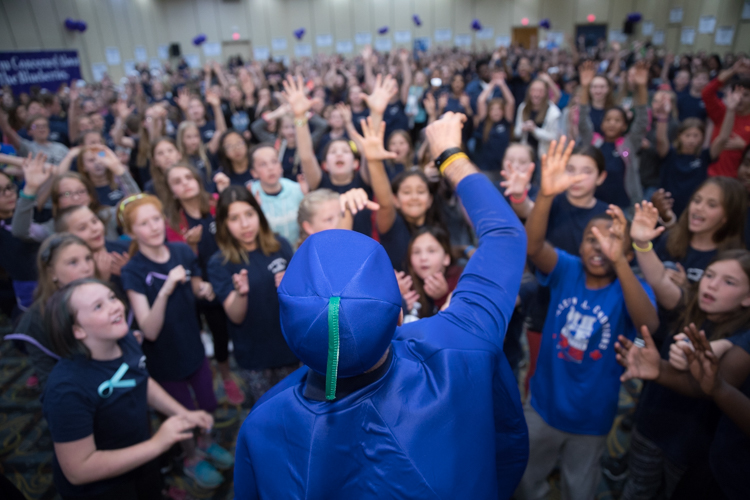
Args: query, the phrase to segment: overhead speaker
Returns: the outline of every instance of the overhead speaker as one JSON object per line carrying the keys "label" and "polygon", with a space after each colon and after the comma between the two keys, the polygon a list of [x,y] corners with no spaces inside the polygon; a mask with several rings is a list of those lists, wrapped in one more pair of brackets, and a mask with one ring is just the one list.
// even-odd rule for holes
{"label": "overhead speaker", "polygon": [[181,51],[180,44],[178,43],[171,43],[169,47],[169,56],[172,57],[180,57],[181,55]]}

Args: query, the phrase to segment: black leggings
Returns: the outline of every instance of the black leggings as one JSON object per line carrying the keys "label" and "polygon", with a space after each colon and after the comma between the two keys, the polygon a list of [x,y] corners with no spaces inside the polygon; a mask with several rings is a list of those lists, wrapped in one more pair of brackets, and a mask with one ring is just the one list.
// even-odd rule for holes
{"label": "black leggings", "polygon": [[229,356],[228,345],[229,339],[227,323],[228,319],[222,305],[218,303],[208,303],[201,301],[198,305],[198,315],[203,314],[213,337],[214,345],[214,356],[217,362],[222,363],[227,361]]}

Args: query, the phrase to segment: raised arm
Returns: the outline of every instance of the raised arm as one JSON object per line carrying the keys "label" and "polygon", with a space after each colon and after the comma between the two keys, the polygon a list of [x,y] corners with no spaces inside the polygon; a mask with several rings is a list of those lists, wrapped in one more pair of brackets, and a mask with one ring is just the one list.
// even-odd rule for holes
{"label": "raised arm", "polygon": [[668,130],[669,118],[671,110],[671,100],[668,93],[664,92],[660,92],[654,99],[653,106],[653,114],[656,121],[656,151],[660,158],[666,157],[669,152],[670,146],[668,136]]}
{"label": "raised arm", "polygon": [[312,103],[305,93],[304,80],[300,77],[295,78],[290,75],[283,82],[285,96],[294,114],[294,118],[298,152],[303,173],[310,189],[314,190],[319,187],[322,177],[322,171],[315,154],[313,142],[308,124],[307,115]]}
{"label": "raised arm", "polygon": [[80,110],[79,93],[77,87],[71,84],[70,91],[70,98],[68,110],[68,133],[70,144],[75,144],[79,137],[78,123]]}
{"label": "raised arm", "polygon": [[514,97],[506,82],[506,78],[505,73],[500,73],[501,76],[496,78],[497,85],[501,90],[505,104],[504,113],[505,119],[512,124],[514,120],[516,102]]}
{"label": "raised arm", "polygon": [[372,120],[372,128],[377,129],[390,100],[398,91],[398,86],[396,82],[390,75],[386,75],[384,78],[379,74],[376,78],[370,94],[364,94],[363,96],[368,106]]}
{"label": "raised arm", "polygon": [[[468,333],[502,348],[507,325],[514,308],[525,261],[525,240],[520,222],[498,191],[484,175],[480,174],[464,153],[455,155],[450,163],[444,163],[441,169],[459,195],[479,239],[478,248],[469,261],[452,296],[449,307],[435,318],[444,318]],[[439,158],[447,149],[460,148],[462,141],[462,126],[467,117],[450,112],[426,128],[426,134],[433,158]],[[497,265],[499,260],[503,262],[502,266]],[[431,318],[423,321],[436,321]]]}
{"label": "raised arm", "polygon": [[403,104],[406,105],[408,101],[409,92],[412,80],[412,73],[409,61],[409,52],[405,49],[401,49],[399,52],[399,59],[401,64],[402,82],[400,92],[400,97]]}
{"label": "raised arm", "polygon": [[592,227],[592,232],[599,242],[602,252],[613,264],[618,279],[622,290],[627,311],[634,325],[638,328],[645,326],[654,332],[659,326],[659,321],[656,309],[644,288],[633,272],[629,262],[626,257],[627,254],[624,245],[627,222],[621,208],[611,204],[606,212],[612,217],[613,221],[608,234],[601,233],[597,227]]}
{"label": "raised arm", "polygon": [[11,223],[11,232],[13,236],[21,239],[41,242],[49,235],[49,231],[45,230],[40,225],[33,223],[33,215],[37,194],[41,186],[45,184],[51,177],[52,168],[46,162],[46,155],[39,153],[32,160],[30,152],[28,157],[24,159],[22,168],[24,173],[25,184],[23,189],[19,195],[19,199]]}
{"label": "raised arm", "polygon": [[477,111],[474,117],[474,121],[475,127],[479,127],[481,123],[485,120],[488,111],[487,102],[492,94],[494,90],[495,86],[495,82],[493,81],[480,93],[477,99],[476,105]]}
{"label": "raised arm", "polygon": [[736,110],[741,98],[741,90],[733,90],[726,96],[726,112],[722,121],[720,131],[716,138],[711,142],[710,149],[710,155],[713,160],[718,157],[724,149],[731,136],[734,125]]}
{"label": "raised arm", "polygon": [[174,268],[170,271],[167,279],[158,293],[156,299],[153,304],[149,305],[147,297],[140,293],[131,290],[127,290],[127,295],[136,318],[145,338],[151,341],[156,341],[163,327],[166,308],[169,298],[179,284],[188,281],[184,267],[180,265]]}
{"label": "raised arm", "polygon": [[641,204],[636,203],[630,234],[634,247],[637,261],[646,281],[652,288],[659,304],[670,311],[678,306],[682,299],[682,290],[669,277],[666,269],[654,250],[652,241],[664,231],[664,227],[657,227],[658,217],[658,210],[652,203],[645,201]]}
{"label": "raised arm", "polygon": [[379,234],[387,233],[392,227],[396,217],[396,209],[390,183],[383,164],[384,160],[396,158],[395,154],[385,150],[384,143],[385,123],[380,121],[378,127],[374,128],[372,116],[361,122],[364,137],[356,136],[358,141],[363,145],[364,153],[367,158],[373,191],[380,207],[376,215],[376,224]]}
{"label": "raised arm", "polygon": [[559,143],[554,141],[550,144],[549,153],[542,156],[541,187],[533,208],[526,222],[528,256],[542,274],[550,274],[557,265],[558,258],[555,249],[546,239],[546,235],[551,207],[555,196],[564,192],[573,184],[583,179],[584,175],[573,176],[567,173],[566,168],[576,142],[571,141],[566,145],[566,139],[563,135]]}
{"label": "raised arm", "polygon": [[216,129],[214,134],[208,143],[206,148],[213,154],[217,153],[223,133],[227,130],[225,119],[221,106],[220,95],[212,91],[206,91],[206,102],[212,107]]}
{"label": "raised arm", "polygon": [[372,67],[372,51],[371,47],[367,44],[362,50],[361,54],[363,61],[365,81],[365,86],[367,87],[367,91],[372,92],[374,88],[375,84],[375,78]]}
{"label": "raised arm", "polygon": [[116,115],[116,120],[111,133],[112,138],[116,145],[127,148],[135,148],[135,141],[131,138],[124,135],[126,127],[126,119],[132,114],[135,109],[135,105],[129,107],[125,101],[118,101],[115,107]]}

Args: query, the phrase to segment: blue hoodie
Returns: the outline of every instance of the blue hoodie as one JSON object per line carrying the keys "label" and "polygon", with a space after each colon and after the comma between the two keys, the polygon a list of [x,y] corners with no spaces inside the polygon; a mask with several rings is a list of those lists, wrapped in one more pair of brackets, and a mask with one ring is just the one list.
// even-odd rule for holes
{"label": "blue hoodie", "polygon": [[509,498],[520,480],[528,460],[528,434],[515,379],[502,350],[506,328],[514,307],[525,260],[526,236],[517,217],[484,175],[478,174],[465,178],[457,188],[479,237],[479,247],[466,266],[446,312],[397,328],[401,299],[389,258],[380,244],[356,232],[329,230],[309,237],[294,256],[278,289],[282,330],[289,346],[305,365],[282,381],[259,400],[241,428],[236,448],[235,493],[237,499],[278,498],[335,499],[415,498]]}

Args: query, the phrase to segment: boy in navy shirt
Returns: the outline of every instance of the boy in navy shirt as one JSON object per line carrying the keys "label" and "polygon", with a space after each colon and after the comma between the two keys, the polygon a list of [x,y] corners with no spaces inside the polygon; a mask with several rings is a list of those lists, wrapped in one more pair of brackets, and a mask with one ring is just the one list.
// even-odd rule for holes
{"label": "boy in navy shirt", "polygon": [[587,225],[580,248],[580,258],[554,248],[544,238],[554,197],[583,179],[584,175],[572,175],[567,170],[574,142],[565,147],[565,137],[558,143],[552,142],[549,155],[543,158],[541,190],[526,224],[529,257],[536,267],[540,282],[551,289],[551,306],[547,314],[536,372],[531,381],[531,398],[525,409],[530,438],[530,460],[518,491],[523,499],[545,498],[549,488],[546,478],[559,460],[562,472],[562,488],[570,498],[593,498],[599,479],[599,460],[616,413],[621,371],[615,359],[614,342],[618,334],[633,339],[639,326],[658,327],[658,319],[653,291],[633,274],[629,262],[633,257],[625,216],[618,207],[611,205],[606,214],[594,217]]}

